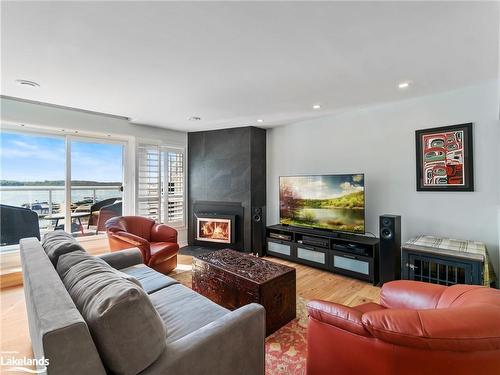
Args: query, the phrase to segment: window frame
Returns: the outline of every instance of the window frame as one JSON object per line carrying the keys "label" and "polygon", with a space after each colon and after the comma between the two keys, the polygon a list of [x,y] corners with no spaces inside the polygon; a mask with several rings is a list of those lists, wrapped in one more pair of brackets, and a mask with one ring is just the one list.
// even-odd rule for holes
{"label": "window frame", "polygon": [[[187,156],[186,147],[182,145],[169,143],[170,142],[140,138],[138,138],[136,142],[136,156],[135,161],[136,165],[135,172],[135,182],[136,186],[135,197],[135,214],[139,215],[139,205],[140,201],[139,192],[139,178],[140,156],[139,147],[155,147],[158,151],[160,161],[158,170],[159,174],[159,194],[158,201],[159,209],[157,221],[165,224],[180,231],[187,229]],[[183,154],[183,195],[182,199],[183,205],[183,218],[182,222],[174,222],[170,223],[161,219],[165,218],[164,213],[168,212],[168,200],[162,195],[161,191],[162,185],[164,189],[168,188],[167,185],[166,177],[168,170],[167,164],[163,162],[164,154],[168,153],[169,151]]]}
{"label": "window frame", "polygon": [[141,178],[139,169],[141,166],[141,158],[142,152],[139,150],[142,148],[155,148],[158,156],[158,164],[156,172],[157,176],[158,191],[156,196],[151,196],[150,200],[152,201],[156,200],[158,205],[157,219],[151,215],[141,215],[157,220],[161,220],[161,159],[160,145],[156,142],[152,142],[147,140],[138,140],[135,149],[135,187],[136,185],[135,194],[135,215],[140,215],[140,203],[145,201],[149,201],[147,197],[141,197],[140,192]]}
{"label": "window frame", "polygon": [[[10,133],[40,137],[50,137],[63,140],[65,144],[65,166],[64,177],[65,183],[64,188],[65,200],[71,199],[71,142],[74,141],[95,143],[118,144],[123,145],[122,162],[122,183],[123,189],[122,193],[123,213],[125,215],[134,213],[135,202],[131,201],[134,197],[133,191],[134,187],[132,174],[133,168],[129,166],[127,161],[130,160],[131,151],[133,150],[133,140],[129,137],[124,137],[90,133],[69,129],[60,129],[59,131],[42,127],[14,124],[2,121],[0,124],[0,133]],[[79,242],[106,238],[106,234],[99,234],[91,236],[76,237]],[[70,205],[66,205],[65,218],[64,222],[65,228],[71,228],[71,219],[67,212],[71,212]],[[19,244],[15,245],[8,245],[1,251],[4,253],[8,252],[19,251]]]}
{"label": "window frame", "polygon": [[[185,229],[187,225],[186,215],[187,215],[187,207],[186,191],[187,184],[186,175],[187,177],[186,168],[186,155],[185,148],[183,147],[161,146],[160,149],[164,162],[163,170],[164,198],[163,207],[165,215],[164,218],[167,218],[165,224],[177,229]],[[169,178],[168,153],[177,153],[182,155],[182,221],[170,222],[168,220],[168,181]]]}

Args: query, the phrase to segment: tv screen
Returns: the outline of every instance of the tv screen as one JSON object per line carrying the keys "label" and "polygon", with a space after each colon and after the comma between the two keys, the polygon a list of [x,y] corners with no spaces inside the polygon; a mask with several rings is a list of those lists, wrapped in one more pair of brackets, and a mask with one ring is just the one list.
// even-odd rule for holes
{"label": "tv screen", "polygon": [[307,227],[357,233],[365,233],[365,207],[364,174],[349,174],[347,175],[315,175],[293,176],[282,176],[279,181],[280,201],[280,223],[295,226]]}

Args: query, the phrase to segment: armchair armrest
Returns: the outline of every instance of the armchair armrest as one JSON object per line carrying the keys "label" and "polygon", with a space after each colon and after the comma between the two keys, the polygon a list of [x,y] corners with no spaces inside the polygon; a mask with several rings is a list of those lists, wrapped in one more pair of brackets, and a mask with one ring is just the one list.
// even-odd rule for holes
{"label": "armchair armrest", "polygon": [[177,243],[177,234],[178,236],[177,230],[164,224],[154,224],[151,230],[151,242],[166,242]]}
{"label": "armchair armrest", "polygon": [[364,314],[362,320],[366,328],[371,332],[373,336],[383,341],[394,344],[425,349],[455,351],[468,351],[500,350],[500,327],[497,320],[500,315],[500,307],[488,304],[474,305],[440,309],[417,310],[399,309],[374,311]]}
{"label": "armchair armrest", "polygon": [[97,255],[107,263],[114,268],[118,270],[129,267],[139,264],[143,264],[143,256],[141,251],[137,248],[131,248],[125,250]]}
{"label": "armchair armrest", "polygon": [[145,246],[149,247],[149,242],[146,240],[142,238],[131,233],[126,232],[122,231],[118,231],[116,232],[111,232],[113,237],[122,241],[126,242],[131,245],[137,246],[137,247],[141,246]]}
{"label": "armchair armrest", "polygon": [[392,309],[432,309],[436,308],[442,293],[446,290],[446,286],[439,285],[422,282],[405,280],[399,280],[386,283],[382,287],[380,300],[382,306]]}
{"label": "armchair armrest", "polygon": [[162,374],[221,374],[244,375],[263,375],[265,371],[265,311],[262,306],[254,303],[242,307],[227,314],[213,322],[167,345],[166,349],[159,359],[144,371],[143,375]]}
{"label": "armchair armrest", "polygon": [[108,231],[108,236],[111,236],[115,241],[117,240],[129,246],[127,247],[135,247],[139,248],[142,253],[143,258],[145,262],[148,262],[151,256],[150,249],[150,243],[146,240],[140,237],[133,234],[127,232],[121,231],[112,232]]}
{"label": "armchair armrest", "polygon": [[370,337],[372,336],[365,328],[362,322],[362,312],[353,308],[335,303],[317,300],[312,300],[307,305],[309,317],[355,334]]}

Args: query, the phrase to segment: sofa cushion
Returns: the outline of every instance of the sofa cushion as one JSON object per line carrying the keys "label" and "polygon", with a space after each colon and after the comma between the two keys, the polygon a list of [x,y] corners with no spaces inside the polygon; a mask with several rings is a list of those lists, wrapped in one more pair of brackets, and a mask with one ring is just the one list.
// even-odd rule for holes
{"label": "sofa cushion", "polygon": [[60,256],[56,268],[59,275],[63,279],[70,268],[79,263],[85,260],[89,264],[98,264],[103,265],[103,267],[110,270],[114,272],[119,276],[123,278],[132,282],[142,288],[142,284],[133,276],[120,271],[110,266],[107,262],[97,257],[91,255],[85,252],[77,251],[70,253],[64,254]]}
{"label": "sofa cushion", "polygon": [[97,258],[79,261],[67,270],[63,278],[63,282],[70,295],[87,323],[105,366],[114,374],[122,375],[137,374],[153,363],[165,349],[166,345],[164,324],[152,304],[144,290],[133,283],[122,278],[104,262]]}
{"label": "sofa cushion", "polygon": [[61,255],[76,251],[85,252],[85,250],[72,236],[72,235],[61,230],[55,230],[57,231],[50,232],[45,235],[42,241],[42,246],[48,257],[51,261],[55,268],[57,264],[58,260]]}
{"label": "sofa cushion", "polygon": [[160,315],[165,325],[167,333],[166,339],[167,343],[175,341],[229,313],[230,311],[218,305],[183,285],[177,284],[160,290],[150,295],[151,302]]}
{"label": "sofa cushion", "polygon": [[133,266],[121,269],[122,272],[127,275],[136,279],[145,291],[149,294],[153,293],[159,290],[175,284],[179,284],[179,282],[172,278],[164,275],[143,264],[139,264]]}

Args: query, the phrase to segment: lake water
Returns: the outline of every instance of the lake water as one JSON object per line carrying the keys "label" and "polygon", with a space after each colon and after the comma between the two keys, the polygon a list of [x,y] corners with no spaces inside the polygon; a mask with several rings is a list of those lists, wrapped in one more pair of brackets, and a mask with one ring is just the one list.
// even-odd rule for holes
{"label": "lake water", "polygon": [[322,226],[326,226],[332,223],[342,223],[346,225],[362,225],[364,220],[364,210],[362,209],[331,208],[303,208],[299,210],[299,215],[302,217],[311,217],[315,219],[313,220]]}

